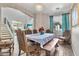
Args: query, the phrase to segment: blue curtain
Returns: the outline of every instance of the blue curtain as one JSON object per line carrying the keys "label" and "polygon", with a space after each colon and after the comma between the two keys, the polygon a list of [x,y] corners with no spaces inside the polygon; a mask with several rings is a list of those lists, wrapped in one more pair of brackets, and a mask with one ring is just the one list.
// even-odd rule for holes
{"label": "blue curtain", "polygon": [[69,14],[63,14],[62,17],[62,32],[64,32],[66,30],[70,30],[69,19]]}
{"label": "blue curtain", "polygon": [[69,23],[70,25],[69,20],[69,14],[66,14],[66,29],[69,30],[70,30],[70,26]]}
{"label": "blue curtain", "polygon": [[53,32],[53,16],[50,16],[50,31]]}
{"label": "blue curtain", "polygon": [[64,32],[65,28],[65,14],[63,14],[62,17],[62,32]]}
{"label": "blue curtain", "polygon": [[29,28],[29,26],[32,26],[32,24],[24,24],[24,29]]}
{"label": "blue curtain", "polygon": [[27,28],[30,26],[32,26],[32,24],[27,24]]}

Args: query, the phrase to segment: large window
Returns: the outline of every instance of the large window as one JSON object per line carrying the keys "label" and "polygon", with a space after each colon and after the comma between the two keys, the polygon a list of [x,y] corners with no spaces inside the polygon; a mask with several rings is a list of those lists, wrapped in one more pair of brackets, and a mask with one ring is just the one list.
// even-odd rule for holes
{"label": "large window", "polygon": [[29,16],[27,16],[26,23],[24,25],[24,29],[29,29],[27,28],[32,29],[34,28],[34,18]]}
{"label": "large window", "polygon": [[28,17],[27,24],[27,28],[32,29],[33,29],[34,25],[34,19],[32,17]]}
{"label": "large window", "polygon": [[17,29],[20,28],[22,29],[22,22],[20,21],[12,21],[12,26],[15,31]]}
{"label": "large window", "polygon": [[78,25],[78,14],[77,7],[76,5],[72,11],[72,26],[74,26]]}

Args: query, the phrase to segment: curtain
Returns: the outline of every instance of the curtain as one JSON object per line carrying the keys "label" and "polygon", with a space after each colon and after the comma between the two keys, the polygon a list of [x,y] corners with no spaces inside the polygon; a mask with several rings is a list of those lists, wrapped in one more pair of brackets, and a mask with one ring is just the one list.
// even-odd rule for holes
{"label": "curtain", "polygon": [[69,19],[69,14],[66,14],[66,29],[69,30],[70,30]]}
{"label": "curtain", "polygon": [[50,16],[50,31],[53,32],[53,16]]}
{"label": "curtain", "polygon": [[62,17],[62,32],[64,32],[66,30],[70,30],[69,19],[69,14],[63,14]]}

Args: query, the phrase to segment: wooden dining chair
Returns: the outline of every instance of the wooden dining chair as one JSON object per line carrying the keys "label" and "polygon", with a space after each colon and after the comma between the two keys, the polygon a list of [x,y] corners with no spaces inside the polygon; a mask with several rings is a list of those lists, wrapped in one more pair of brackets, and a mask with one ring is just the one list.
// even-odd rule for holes
{"label": "wooden dining chair", "polygon": [[26,34],[32,34],[32,30],[28,29],[24,32],[26,32]]}
{"label": "wooden dining chair", "polygon": [[[32,30],[28,29],[26,31],[25,29],[25,34],[29,34],[27,35],[32,34]],[[35,42],[31,40],[27,39],[29,40],[27,41],[33,45],[35,44]]]}
{"label": "wooden dining chair", "polygon": [[[8,40],[6,37],[5,40],[0,40],[0,52],[3,53],[9,53],[9,55],[11,55],[14,49],[14,45],[13,40]],[[6,52],[2,52],[3,49],[10,49]],[[0,39],[1,39],[1,38],[0,37]]]}
{"label": "wooden dining chair", "polygon": [[58,38],[62,41],[64,41],[62,43],[66,44],[70,44],[71,34],[70,30],[65,30],[63,33],[63,37]]}
{"label": "wooden dining chair", "polygon": [[33,29],[33,34],[38,33],[36,29]]}
{"label": "wooden dining chair", "polygon": [[46,33],[51,33],[50,29],[48,29],[47,28]]}
{"label": "wooden dining chair", "polygon": [[63,32],[63,37],[65,37],[64,41],[69,44],[70,44],[71,34],[70,30],[65,30],[64,34]]}
{"label": "wooden dining chair", "polygon": [[19,54],[17,55],[21,55],[21,50],[25,52],[27,56],[28,55],[39,55],[40,53],[40,51],[39,48],[40,50],[39,46],[35,45],[31,46],[33,45],[31,45],[27,42],[27,38],[25,37],[25,33],[24,32],[20,30],[16,30],[17,37],[19,44]]}

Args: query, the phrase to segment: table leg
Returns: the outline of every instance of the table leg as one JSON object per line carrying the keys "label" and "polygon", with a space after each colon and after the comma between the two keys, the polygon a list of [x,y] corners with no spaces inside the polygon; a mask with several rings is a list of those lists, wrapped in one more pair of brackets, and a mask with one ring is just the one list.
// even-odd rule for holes
{"label": "table leg", "polygon": [[50,56],[50,51],[46,51],[46,56]]}
{"label": "table leg", "polygon": [[1,55],[1,47],[0,49],[0,57]]}
{"label": "table leg", "polygon": [[0,51],[1,53],[1,49],[0,47]]}
{"label": "table leg", "polygon": [[55,48],[59,47],[58,44],[58,42],[55,46]]}

